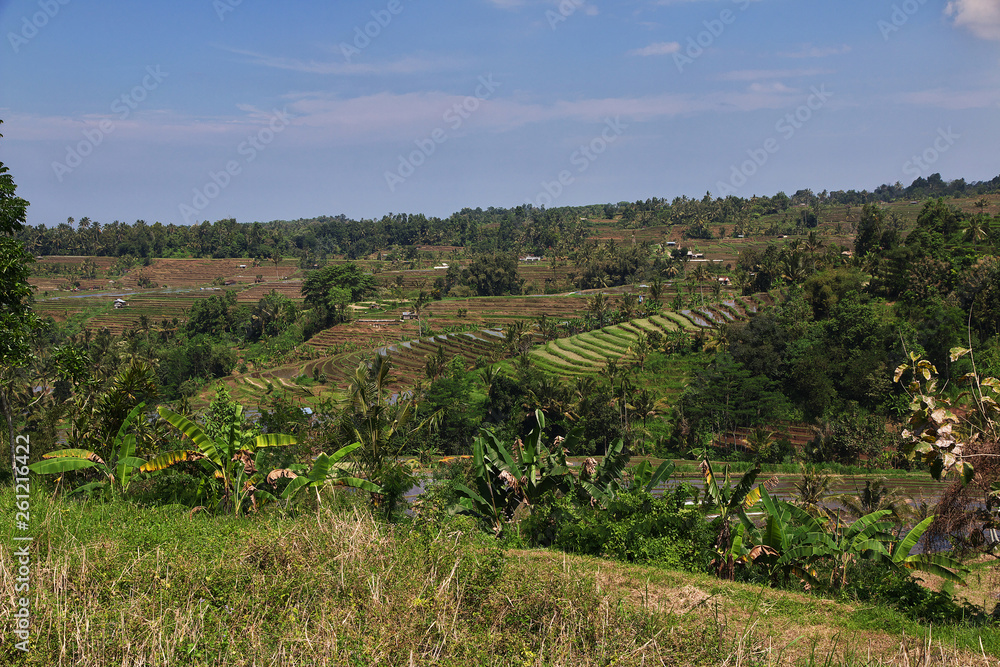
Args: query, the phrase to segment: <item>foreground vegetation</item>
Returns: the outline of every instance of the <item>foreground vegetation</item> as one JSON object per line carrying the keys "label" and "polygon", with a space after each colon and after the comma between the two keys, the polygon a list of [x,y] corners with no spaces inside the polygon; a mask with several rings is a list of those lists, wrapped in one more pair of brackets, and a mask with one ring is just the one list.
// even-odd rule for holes
{"label": "foreground vegetation", "polygon": [[[1000,654],[1000,633],[991,627],[928,626],[884,607],[851,601],[819,600],[811,596],[722,581],[714,577],[537,550],[509,549],[465,520],[388,525],[375,520],[356,496],[325,493],[288,517],[273,512],[247,518],[191,512],[187,507],[51,500],[38,493],[31,500],[37,522],[33,569],[35,642],[28,655],[15,651],[9,642],[0,646],[3,665],[302,665],[439,664],[443,665],[634,664],[878,665],[883,664],[985,664]],[[12,578],[3,577],[2,596],[12,597]],[[10,563],[9,539],[2,540],[0,558]],[[14,498],[5,490],[0,501],[9,506]]]}

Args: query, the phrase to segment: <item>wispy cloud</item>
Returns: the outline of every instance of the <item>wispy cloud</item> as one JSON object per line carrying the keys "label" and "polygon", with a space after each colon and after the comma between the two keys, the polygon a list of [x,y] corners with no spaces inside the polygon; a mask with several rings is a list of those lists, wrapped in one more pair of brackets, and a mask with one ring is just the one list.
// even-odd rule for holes
{"label": "wispy cloud", "polygon": [[[286,95],[280,104],[292,117],[282,143],[305,145],[358,145],[411,140],[448,125],[448,112],[467,103],[468,96],[436,91],[397,94],[389,92],[346,98],[322,91]],[[741,91],[544,101],[504,98],[481,100],[477,111],[461,127],[463,132],[504,132],[535,124],[560,121],[600,123],[611,116],[638,122],[703,113],[729,113],[784,108],[797,101],[796,93],[778,84]],[[250,104],[237,104],[238,112],[227,116],[196,117],[169,110],[138,113],[116,125],[115,137],[138,143],[170,143],[174,145],[236,144],[268,120],[272,112]],[[67,117],[5,112],[5,133],[11,141],[45,141],[68,142],[79,139],[83,130],[98,125],[105,116]]]}
{"label": "wispy cloud", "polygon": [[366,63],[358,62],[350,63],[343,60],[306,60],[283,56],[275,56],[247,50],[221,47],[228,52],[244,57],[249,64],[278,69],[325,75],[347,75],[360,76],[414,74],[456,68],[460,63],[444,59],[431,59],[414,56],[408,56],[384,63]]}
{"label": "wispy cloud", "polygon": [[718,75],[718,79],[729,81],[757,81],[771,79],[809,77],[829,74],[833,71],[822,69],[777,69],[773,70],[735,70]]}
{"label": "wispy cloud", "polygon": [[851,46],[845,44],[840,46],[822,47],[814,46],[810,44],[804,44],[797,50],[786,52],[781,52],[777,54],[779,57],[792,58],[821,58],[846,54],[853,50]]}
{"label": "wispy cloud", "polygon": [[924,106],[955,110],[1000,107],[1000,91],[990,89],[957,91],[938,88],[913,92],[903,93],[895,97],[896,101],[917,106]]}
{"label": "wispy cloud", "polygon": [[796,92],[796,90],[791,88],[780,82],[772,81],[774,82],[763,83],[757,82],[753,83],[749,86],[749,90],[753,93],[766,93],[789,94]]}
{"label": "wispy cloud", "polygon": [[634,56],[641,56],[645,57],[652,56],[668,55],[676,53],[682,48],[679,42],[657,42],[641,48],[629,51],[627,55]]}
{"label": "wispy cloud", "polygon": [[1000,40],[1000,0],[952,0],[945,8],[946,15],[954,17],[954,25],[966,28],[978,37],[983,39]]}

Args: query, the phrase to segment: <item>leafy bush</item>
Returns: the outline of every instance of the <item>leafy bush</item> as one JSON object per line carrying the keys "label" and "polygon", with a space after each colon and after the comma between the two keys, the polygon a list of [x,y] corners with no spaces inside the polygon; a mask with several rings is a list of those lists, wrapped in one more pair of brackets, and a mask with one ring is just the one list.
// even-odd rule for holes
{"label": "leafy bush", "polygon": [[683,508],[688,495],[688,488],[679,487],[673,492],[657,498],[644,491],[633,490],[622,494],[606,509],[574,506],[568,499],[555,500],[545,507],[536,507],[530,517],[523,522],[522,528],[536,544],[549,545],[569,552],[605,556],[628,562],[657,564],[666,567],[691,571],[706,571],[712,556],[711,547],[715,537],[710,525],[697,510]]}
{"label": "leafy bush", "polygon": [[417,524],[439,525],[452,515],[451,511],[458,503],[461,496],[457,489],[456,484],[467,486],[474,484],[473,466],[471,458],[456,458],[444,459],[434,468],[431,479],[425,482],[424,493],[414,500],[411,506]]}
{"label": "leafy bush", "polygon": [[844,594],[857,601],[888,606],[897,609],[912,619],[937,625],[965,622],[979,624],[988,622],[990,618],[983,609],[967,602],[955,600],[947,590],[934,591],[924,587],[911,575],[885,567],[882,563],[861,561],[852,566],[852,579],[844,590]]}

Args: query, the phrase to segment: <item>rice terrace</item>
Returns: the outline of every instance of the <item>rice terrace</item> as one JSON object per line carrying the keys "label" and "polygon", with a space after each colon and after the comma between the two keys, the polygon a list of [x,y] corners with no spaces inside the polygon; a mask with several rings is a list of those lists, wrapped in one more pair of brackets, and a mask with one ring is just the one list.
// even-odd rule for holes
{"label": "rice terrace", "polygon": [[0,472],[0,667],[594,666],[853,667],[1000,666],[1000,198],[995,49],[1000,41],[999,0],[803,3],[743,0],[486,0],[471,2],[124,3],[17,0],[0,4],[0,156],[0,435],[12,459]]}

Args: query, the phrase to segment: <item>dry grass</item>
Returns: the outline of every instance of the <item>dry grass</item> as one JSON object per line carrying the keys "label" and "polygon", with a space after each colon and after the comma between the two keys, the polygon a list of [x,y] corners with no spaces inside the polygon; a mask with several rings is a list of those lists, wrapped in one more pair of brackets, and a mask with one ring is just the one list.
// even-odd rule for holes
{"label": "dry grass", "polygon": [[[179,507],[145,508],[127,504],[88,505],[33,497],[34,541],[32,555],[33,649],[27,654],[14,650],[9,634],[0,645],[0,665],[371,665],[437,664],[442,665],[776,665],[809,664],[853,665],[996,664],[996,660],[962,648],[950,637],[929,640],[919,627],[908,626],[905,636],[851,619],[863,610],[805,595],[727,583],[708,577],[537,550],[503,550],[494,540],[462,521],[421,529],[377,523],[365,509],[349,505],[304,510],[297,516],[217,517]],[[0,610],[0,623],[9,628],[15,594],[10,537],[0,541],[0,591],[7,602]],[[13,504],[11,493],[3,492],[0,501]]]}

